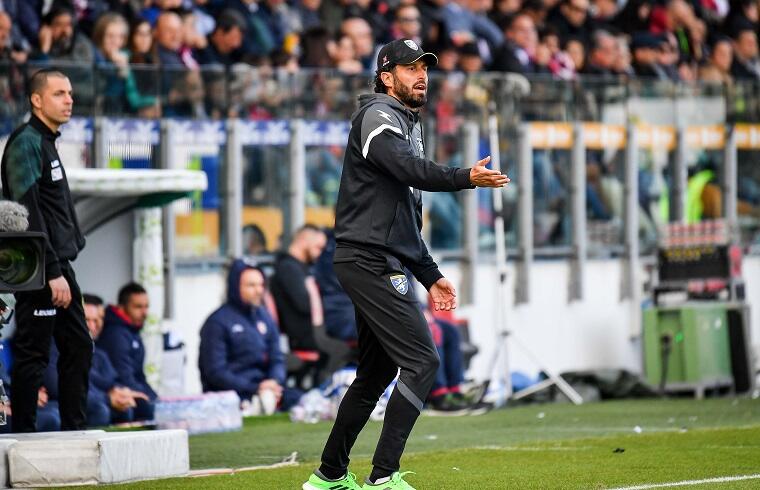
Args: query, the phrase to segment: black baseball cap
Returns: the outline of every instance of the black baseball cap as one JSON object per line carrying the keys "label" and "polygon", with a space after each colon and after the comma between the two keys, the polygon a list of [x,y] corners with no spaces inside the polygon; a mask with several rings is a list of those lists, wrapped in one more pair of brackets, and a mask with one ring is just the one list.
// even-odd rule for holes
{"label": "black baseball cap", "polygon": [[396,65],[406,65],[414,63],[422,58],[427,64],[427,66],[435,66],[438,62],[438,58],[432,53],[423,51],[414,40],[407,39],[399,39],[391,42],[382,47],[378,54],[377,63],[378,71],[389,71]]}

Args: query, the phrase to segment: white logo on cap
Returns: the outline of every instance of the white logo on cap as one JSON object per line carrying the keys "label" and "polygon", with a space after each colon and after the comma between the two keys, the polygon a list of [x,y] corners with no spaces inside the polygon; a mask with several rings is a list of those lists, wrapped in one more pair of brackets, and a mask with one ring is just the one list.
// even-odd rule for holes
{"label": "white logo on cap", "polygon": [[404,42],[407,46],[416,51],[419,49],[418,45],[412,40],[405,40]]}

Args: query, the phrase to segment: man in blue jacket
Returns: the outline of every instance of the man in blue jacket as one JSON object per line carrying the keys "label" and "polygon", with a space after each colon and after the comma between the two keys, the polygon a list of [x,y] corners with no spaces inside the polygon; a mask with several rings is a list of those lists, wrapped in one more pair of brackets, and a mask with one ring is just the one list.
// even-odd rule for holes
{"label": "man in blue jacket", "polygon": [[140,333],[148,314],[149,300],[146,290],[140,285],[136,283],[130,283],[121,288],[118,294],[118,306],[111,305],[106,309],[104,327],[102,332],[96,342],[96,346],[102,349],[107,355],[116,372],[120,384],[135,392],[147,395],[147,400],[139,398],[135,400],[136,405],[133,409],[134,420],[153,420],[154,406],[157,395],[147,381],[144,372],[145,349]]}
{"label": "man in blue jacket", "polygon": [[297,402],[301,394],[299,390],[284,387],[286,372],[284,357],[279,345],[279,329],[264,305],[265,277],[262,270],[239,258],[231,264],[228,276],[227,302],[211,314],[201,329],[199,364],[203,391],[235,390],[242,400],[250,400],[256,394],[262,400],[273,394],[282,410],[287,410]]}
{"label": "man in blue jacket", "polygon": [[[87,426],[92,427],[106,426],[112,423],[130,422],[134,420],[134,409],[137,404],[137,400],[150,400],[146,394],[121,385],[118,379],[118,375],[107,354],[103,349],[96,345],[93,354],[91,369],[89,375],[89,383],[87,413]],[[98,339],[103,329],[105,312],[103,301],[99,296],[83,293],[85,319],[93,341]]]}

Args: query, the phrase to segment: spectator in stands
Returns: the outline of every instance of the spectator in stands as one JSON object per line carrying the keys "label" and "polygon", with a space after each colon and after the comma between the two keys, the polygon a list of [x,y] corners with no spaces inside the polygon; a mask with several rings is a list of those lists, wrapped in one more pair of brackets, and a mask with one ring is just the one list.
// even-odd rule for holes
{"label": "spectator in stands", "polygon": [[733,34],[733,40],[734,54],[731,69],[731,74],[737,81],[742,80],[748,80],[755,81],[760,80],[760,59],[758,59],[758,42],[756,32],[747,26],[745,26]]}
{"label": "spectator in stands", "polygon": [[[107,354],[96,344],[94,351],[89,378],[88,400],[87,407],[87,422],[90,427],[106,426],[112,423],[131,422],[135,420],[134,409],[137,405],[137,400],[144,400],[146,403],[149,399],[145,393],[133,390],[118,383],[118,375]],[[100,297],[89,294],[83,294],[85,317],[88,329],[94,341],[98,339],[103,329],[105,313],[104,303]]]}
{"label": "spectator in stands", "polygon": [[364,69],[362,63],[357,57],[353,41],[348,35],[339,35],[337,41],[331,44],[330,56],[333,64],[341,73],[353,75],[361,73]]}
{"label": "spectator in stands", "polygon": [[680,77],[678,70],[679,54],[678,45],[678,41],[675,35],[669,32],[666,32],[661,35],[662,41],[657,52],[658,56],[658,63],[665,72],[671,81],[679,81]]}
{"label": "spectator in stands", "polygon": [[240,60],[240,49],[243,43],[246,27],[246,22],[244,17],[237,11],[230,9],[225,9],[216,19],[216,24],[214,29],[208,38],[208,42],[206,47],[197,51],[195,56],[198,62],[202,65],[217,65],[228,66]]}
{"label": "spectator in stands", "polygon": [[28,54],[24,47],[18,40],[14,40],[12,35],[13,25],[10,15],[6,12],[0,11],[0,62],[6,61],[21,64],[25,63],[28,57]]}
{"label": "spectator in stands", "polygon": [[298,0],[294,2],[294,12],[298,19],[300,26],[300,33],[314,28],[323,28],[321,19],[319,13],[322,1],[320,0]]}
{"label": "spectator in stands", "polygon": [[94,25],[93,40],[99,55],[104,60],[101,64],[102,74],[105,78],[105,90],[101,93],[105,96],[104,105],[106,111],[120,114],[124,113],[139,114],[143,117],[158,117],[161,113],[155,97],[141,95],[138,88],[137,83],[129,65],[129,53],[124,49],[127,41],[128,27],[126,21],[121,15],[114,13],[108,13],[101,16]]}
{"label": "spectator in stands", "polygon": [[726,84],[733,84],[733,78],[731,74],[731,70],[733,57],[733,47],[730,39],[725,37],[719,37],[713,44],[710,54],[708,64],[700,68],[699,75],[700,80],[707,82],[714,82]]}
{"label": "spectator in stands", "polygon": [[20,35],[19,42],[27,46],[38,47],[39,36],[41,25],[41,14],[44,0],[24,0],[12,2],[3,2],[4,10],[8,13],[12,20],[14,27],[18,26],[17,35]]}
{"label": "spectator in stands", "polygon": [[179,53],[184,65],[191,70],[199,69],[199,65],[194,56],[194,51],[204,49],[208,44],[206,36],[201,34],[196,27],[196,16],[194,11],[189,9],[181,9],[177,11],[182,23],[182,44]]}
{"label": "spectator in stands", "polygon": [[632,77],[635,75],[632,65],[632,53],[629,44],[630,38],[626,35],[618,35],[615,36],[617,52],[612,68],[613,72],[621,76]]}
{"label": "spectator in stands", "polygon": [[483,71],[484,64],[477,44],[473,42],[469,42],[459,47],[459,70],[467,74],[475,74]]}
{"label": "spectator in stands", "polygon": [[365,19],[358,17],[351,17],[344,20],[341,24],[341,33],[350,38],[353,42],[356,57],[362,64],[363,70],[374,70],[375,54],[376,47],[372,31],[369,24]]}
{"label": "spectator in stands", "polygon": [[96,343],[108,356],[117,373],[119,381],[126,387],[134,391],[146,394],[149,400],[137,399],[136,405],[133,409],[135,420],[149,420],[153,418],[154,406],[157,395],[147,381],[144,370],[145,351],[140,332],[148,316],[149,300],[146,290],[139,284],[132,282],[122,287],[118,294],[118,305],[111,305],[106,310],[104,328]]}
{"label": "spectator in stands", "polygon": [[[615,76],[614,66],[618,52],[617,39],[606,31],[598,30],[593,33],[591,47],[587,63],[584,67],[584,73],[586,74],[609,78]],[[567,0],[568,2],[579,1],[586,1],[584,0]]]}
{"label": "spectator in stands", "polygon": [[582,41],[576,38],[568,38],[563,44],[564,50],[572,60],[576,73],[580,73],[584,71],[585,67],[585,47]]}
{"label": "spectator in stands", "polygon": [[414,41],[418,44],[422,44],[422,25],[420,19],[420,10],[412,3],[400,5],[396,10],[394,16],[394,20],[390,27],[390,40],[401,39],[410,39]]}
{"label": "spectator in stands", "polygon": [[142,2],[144,6],[139,13],[140,17],[146,19],[151,25],[155,25],[158,19],[163,12],[170,11],[174,11],[181,9],[185,0],[150,0]]}
{"label": "spectator in stands", "polygon": [[669,76],[657,62],[658,57],[657,52],[660,47],[662,40],[647,32],[636,32],[632,38],[631,47],[633,54],[633,62],[632,64],[636,77],[651,78],[659,80],[669,80]]}
{"label": "spectator in stands", "polygon": [[760,23],[760,9],[756,0],[732,0],[730,10],[724,22],[724,32],[728,35],[748,27],[753,30],[757,30]]}
{"label": "spectator in stands", "polygon": [[534,60],[538,43],[538,34],[532,19],[527,14],[518,14],[504,22],[504,36],[506,41],[496,55],[492,69],[498,71],[526,74],[541,72],[541,70]]}
{"label": "spectator in stands", "polygon": [[[302,51],[300,63],[304,68],[330,68],[334,66],[334,58],[335,44],[332,40],[329,31],[323,27],[317,26],[308,29],[302,33],[300,42]],[[353,57],[353,44],[351,43],[351,49]]]}
{"label": "spectator in stands", "polygon": [[592,21],[595,27],[606,30],[613,33],[615,29],[614,20],[617,15],[619,9],[616,0],[593,0],[590,10],[592,14]]}
{"label": "spectator in stands", "polygon": [[133,23],[130,33],[129,45],[130,57],[130,63],[135,64],[153,64],[155,60],[153,53],[153,34],[151,26],[147,20],[139,19]]}
{"label": "spectator in stands", "polygon": [[[458,47],[470,42],[475,42],[484,47],[481,57],[488,65],[492,62],[494,54],[501,46],[504,40],[503,33],[487,16],[485,12],[471,10],[473,0],[450,0],[440,9],[446,37]],[[485,46],[477,42],[481,40],[487,41]]]}
{"label": "spectator in stands", "polygon": [[547,19],[547,24],[552,26],[558,31],[560,38],[563,42],[570,38],[576,38],[581,40],[585,46],[592,46],[592,40],[591,36],[595,29],[593,23],[588,14],[589,10],[589,0],[563,0],[558,8],[552,11]]}
{"label": "spectator in stands", "polygon": [[227,301],[207,318],[200,332],[199,365],[203,391],[216,391],[233,390],[237,392],[242,401],[250,401],[255,396],[262,401],[270,397],[275,399],[282,410],[287,411],[298,402],[302,392],[285,386],[286,369],[284,356],[279,345],[279,330],[263,303],[266,288],[264,271],[241,259],[236,259],[230,266],[227,283]]}
{"label": "spectator in stands", "polygon": [[20,65],[26,62],[27,52],[12,41],[12,24],[10,16],[5,12],[0,12],[0,68],[0,104],[0,117],[13,118],[17,113],[25,90],[24,77]]}
{"label": "spectator in stands", "polygon": [[507,21],[516,15],[522,7],[522,0],[496,0],[491,11],[489,12],[488,17],[498,26],[503,27]]}
{"label": "spectator in stands", "polygon": [[37,51],[31,57],[36,60],[55,62],[77,62],[85,64],[92,64],[95,60],[95,50],[90,40],[75,27],[75,20],[72,11],[62,6],[54,6],[45,17],[39,31],[39,42]]}
{"label": "spectator in stands", "polygon": [[179,15],[173,12],[168,11],[164,11],[157,18],[154,34],[155,40],[154,50],[155,50],[155,59],[163,68],[185,68],[186,66],[181,55],[181,51],[183,44],[183,28],[182,21]]}
{"label": "spectator in stands", "polygon": [[649,31],[649,19],[652,9],[652,0],[628,0],[618,12],[612,22],[615,30],[629,33]]}
{"label": "spectator in stands", "polygon": [[322,253],[327,241],[325,233],[313,225],[304,225],[295,234],[291,243],[286,252],[279,254],[276,260],[274,275],[271,282],[271,291],[276,304],[281,329],[288,337],[291,351],[319,351],[314,334],[314,326],[322,327],[323,318],[315,281],[310,269]]}
{"label": "spectator in stands", "polygon": [[261,56],[268,56],[285,46],[285,38],[295,30],[291,20],[295,17],[290,14],[290,9],[284,0],[262,0],[257,2],[258,9],[249,9],[250,21],[255,28],[249,31],[252,42],[249,46],[249,52]]}

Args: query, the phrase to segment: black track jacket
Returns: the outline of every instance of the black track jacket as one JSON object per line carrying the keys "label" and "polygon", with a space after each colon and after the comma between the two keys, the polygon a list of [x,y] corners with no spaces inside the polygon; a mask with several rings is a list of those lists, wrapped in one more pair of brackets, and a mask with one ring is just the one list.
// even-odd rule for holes
{"label": "black track jacket", "polygon": [[425,159],[421,126],[418,113],[407,109],[400,101],[386,94],[373,94],[359,96],[359,109],[352,117],[352,123],[345,155],[336,210],[335,234],[338,248],[356,248],[395,257],[428,289],[442,276],[426,247],[420,233],[422,225],[422,204],[421,191],[454,191],[471,188],[468,169],[441,166],[430,160]]}
{"label": "black track jacket", "polygon": [[80,230],[64,169],[57,152],[55,141],[60,134],[51,130],[39,119],[33,115],[29,122],[16,129],[10,137],[5,148],[1,163],[2,193],[3,198],[18,202],[26,207],[29,212],[29,231],[37,231],[46,233],[47,237],[45,264],[46,281],[61,276],[61,264],[74,260],[85,245],[85,240]]}

